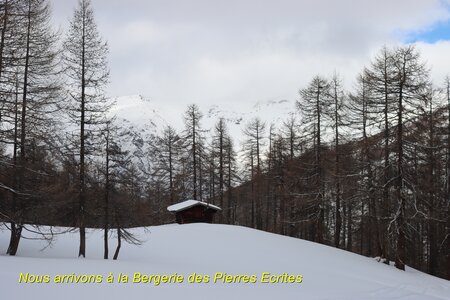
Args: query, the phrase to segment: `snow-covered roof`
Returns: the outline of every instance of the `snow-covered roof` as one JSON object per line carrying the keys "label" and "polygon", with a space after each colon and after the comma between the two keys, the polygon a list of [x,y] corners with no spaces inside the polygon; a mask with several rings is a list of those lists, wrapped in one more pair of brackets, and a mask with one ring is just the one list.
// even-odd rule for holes
{"label": "snow-covered roof", "polygon": [[184,210],[192,207],[198,205],[202,205],[209,208],[216,210],[221,210],[221,208],[217,206],[201,201],[195,200],[187,200],[182,202],[181,202],[167,207],[167,210],[171,212],[176,212]]}

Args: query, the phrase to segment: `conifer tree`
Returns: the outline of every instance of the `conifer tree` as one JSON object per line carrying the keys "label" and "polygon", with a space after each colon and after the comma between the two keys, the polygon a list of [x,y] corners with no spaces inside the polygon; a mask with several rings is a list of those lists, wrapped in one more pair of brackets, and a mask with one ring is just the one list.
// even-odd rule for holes
{"label": "conifer tree", "polygon": [[85,242],[86,194],[86,156],[93,153],[94,137],[98,136],[100,125],[106,122],[105,116],[109,106],[104,92],[109,76],[107,60],[108,48],[106,43],[102,41],[95,22],[93,9],[90,0],[80,0],[70,25],[64,44],[64,53],[65,73],[67,77],[69,88],[67,92],[70,102],[68,112],[72,121],[78,128],[78,136],[74,141],[74,146],[78,149],[79,157],[78,207],[78,225],[80,232],[80,241],[79,256],[85,257]]}

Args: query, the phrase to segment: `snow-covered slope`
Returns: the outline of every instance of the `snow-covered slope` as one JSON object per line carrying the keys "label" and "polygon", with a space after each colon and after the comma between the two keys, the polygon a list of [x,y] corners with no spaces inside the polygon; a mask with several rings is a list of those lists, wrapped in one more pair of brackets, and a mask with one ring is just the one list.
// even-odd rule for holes
{"label": "snow-covered slope", "polygon": [[[87,259],[76,259],[78,238],[77,232],[60,235],[52,246],[40,251],[45,245],[44,241],[22,240],[17,257],[0,256],[0,287],[2,299],[45,299],[49,300],[64,299],[249,299],[404,299],[413,300],[450,299],[450,282],[408,268],[406,273],[368,258],[314,243],[236,226],[201,224],[179,225],[168,225],[132,230],[145,242],[140,246],[123,245],[118,261],[102,260],[102,232],[93,230],[88,234]],[[184,276],[184,283],[161,283],[157,286],[153,283],[132,283],[135,272],[150,275],[176,274]],[[54,277],[59,274],[79,275],[103,275],[103,283],[53,283]],[[263,272],[269,272],[273,275],[291,274],[304,276],[302,283],[260,283]],[[221,279],[214,283],[214,275],[218,272],[234,275],[255,275],[258,283],[223,283]],[[50,283],[19,283],[20,272],[38,275],[50,275]],[[128,283],[106,283],[109,272],[116,277],[121,273],[130,276]],[[188,283],[188,277],[193,273],[210,276],[210,283]],[[0,245],[4,254],[8,239],[8,232],[0,232]],[[111,248],[115,248],[115,241],[111,241]]]}
{"label": "snow-covered slope", "polygon": [[258,117],[262,121],[266,123],[266,138],[269,134],[269,126],[274,125],[276,129],[280,129],[285,121],[289,119],[292,114],[297,114],[294,101],[290,101],[281,99],[283,100],[275,100],[259,101],[252,105],[245,103],[238,107],[221,107],[217,105],[213,105],[206,109],[204,124],[207,129],[213,128],[215,123],[221,118],[225,119],[231,135],[235,140],[237,146],[239,147],[244,138],[243,133],[242,133],[248,122]]}
{"label": "snow-covered slope", "polygon": [[149,149],[149,145],[162,130],[168,124],[162,116],[161,109],[155,102],[140,95],[111,98],[112,105],[109,114],[110,117],[115,117],[114,126],[117,126],[122,134],[121,141],[122,149],[130,151],[134,164],[140,167],[141,170],[148,166],[146,155]]}
{"label": "snow-covered slope", "polygon": [[132,96],[128,96],[118,97],[111,99],[114,103],[110,111],[110,116],[116,116],[118,124],[122,125],[124,128],[128,128],[138,132],[157,133],[158,130],[168,123],[166,121],[161,115],[161,109],[155,102],[138,95],[134,95]]}
{"label": "snow-covered slope", "polygon": [[[129,128],[146,136],[160,133],[164,126],[170,125],[180,132],[185,128],[183,123],[184,113],[187,107],[182,107],[169,103],[160,103],[155,100],[146,98],[140,95],[132,95],[113,98],[114,104],[110,112],[111,116],[115,115],[119,124],[124,128]],[[204,115],[201,125],[204,130],[212,130],[219,119],[224,118],[227,122],[230,132],[238,146],[242,140],[242,132],[246,124],[254,118],[258,117],[263,121],[267,123],[267,129],[272,123],[279,128],[282,124],[282,122],[287,120],[291,114],[296,112],[294,102],[286,100],[267,100],[251,104],[242,102],[239,106],[229,104],[224,106],[212,105],[200,106],[200,110]]]}

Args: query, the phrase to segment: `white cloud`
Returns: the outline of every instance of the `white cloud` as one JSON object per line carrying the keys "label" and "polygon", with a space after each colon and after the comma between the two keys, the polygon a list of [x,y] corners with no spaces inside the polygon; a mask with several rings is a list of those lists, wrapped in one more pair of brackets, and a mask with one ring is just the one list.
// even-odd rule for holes
{"label": "white cloud", "polygon": [[[205,109],[213,103],[224,107],[237,106],[247,110],[256,102],[275,98],[296,100],[298,89],[305,85],[316,73],[329,74],[336,70],[340,72],[350,87],[355,76],[381,46],[400,43],[409,32],[423,30],[439,22],[449,19],[449,0],[359,0],[313,0],[309,1],[287,0],[230,0],[226,1],[198,0],[183,1],[177,0],[156,0],[152,1],[130,0],[93,0],[101,34],[109,41],[111,53],[110,59],[112,80],[109,94],[115,96],[140,93],[168,106],[173,114],[181,115],[187,104],[195,102]],[[434,44],[420,44],[423,55],[433,66],[433,76],[439,78],[450,69],[448,41]],[[53,0],[57,22],[64,22],[71,14],[77,0],[61,1]]]}
{"label": "white cloud", "polygon": [[434,83],[439,86],[442,85],[446,76],[450,76],[450,41],[440,41],[435,43],[430,44],[421,42],[417,44],[418,49],[421,51],[423,59],[426,61],[428,66],[431,67],[431,77]]}

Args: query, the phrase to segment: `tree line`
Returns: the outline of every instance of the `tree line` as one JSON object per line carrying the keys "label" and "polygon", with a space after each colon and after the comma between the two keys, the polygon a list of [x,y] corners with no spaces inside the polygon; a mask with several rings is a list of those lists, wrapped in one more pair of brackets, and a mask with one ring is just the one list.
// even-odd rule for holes
{"label": "tree line", "polygon": [[202,126],[203,114],[196,104],[189,105],[184,114],[184,129],[178,130],[168,124],[155,136],[124,127],[109,111],[115,104],[105,96],[109,75],[107,59],[108,45],[99,34],[90,0],[80,0],[65,35],[51,28],[50,8],[47,0],[1,0],[0,5],[0,197],[0,220],[12,235],[6,253],[15,256],[24,231],[43,225],[78,228],[80,236],[79,256],[86,256],[86,227],[102,228],[104,232],[104,259],[109,258],[109,239],[113,234],[118,240],[114,258],[118,257],[122,239],[132,243],[140,243],[126,228],[173,222],[166,210],[167,205],[191,198],[210,202],[224,208],[217,218],[220,223],[237,224],[315,241],[378,258],[401,269],[407,264],[441,277],[450,276],[449,234],[450,178],[450,80],[446,78],[441,87],[432,86],[429,69],[414,46],[383,47],[357,77],[351,90],[345,89],[342,78],[336,73],[330,76],[317,75],[299,91],[299,97],[289,117],[281,124],[269,124],[257,117],[248,121],[243,130],[243,141],[237,145],[231,136],[226,118],[219,118],[211,131]]}

